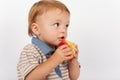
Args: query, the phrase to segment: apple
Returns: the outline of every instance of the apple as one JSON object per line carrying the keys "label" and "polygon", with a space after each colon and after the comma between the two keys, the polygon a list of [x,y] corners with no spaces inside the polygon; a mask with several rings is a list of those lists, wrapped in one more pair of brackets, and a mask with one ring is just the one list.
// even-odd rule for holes
{"label": "apple", "polygon": [[76,51],[76,48],[74,44],[73,43],[73,42],[66,40],[61,41],[58,45],[58,47],[59,47],[66,44],[72,49],[73,53],[77,52]]}
{"label": "apple", "polygon": [[59,48],[61,46],[67,44],[66,40],[62,40],[58,45]]}

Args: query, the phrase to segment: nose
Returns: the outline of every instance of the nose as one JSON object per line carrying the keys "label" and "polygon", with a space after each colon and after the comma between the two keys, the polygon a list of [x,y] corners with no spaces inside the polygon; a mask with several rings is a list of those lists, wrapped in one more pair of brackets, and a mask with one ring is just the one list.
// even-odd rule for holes
{"label": "nose", "polygon": [[62,33],[66,33],[66,28],[61,28],[60,31]]}

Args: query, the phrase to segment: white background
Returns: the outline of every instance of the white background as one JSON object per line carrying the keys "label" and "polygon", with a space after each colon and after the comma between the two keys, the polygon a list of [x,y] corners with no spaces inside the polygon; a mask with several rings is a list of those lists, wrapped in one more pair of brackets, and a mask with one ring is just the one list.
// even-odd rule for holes
{"label": "white background", "polygon": [[[120,0],[59,0],[61,1],[68,7],[71,12],[71,23],[69,29],[69,35],[68,39],[78,44],[80,53],[79,56],[79,60],[81,64],[82,68],[81,69],[81,74],[79,80],[120,80]],[[34,2],[39,1],[37,0],[0,0],[0,79],[5,80],[17,80],[16,64],[17,64],[20,52],[24,46],[28,43],[30,43],[30,37],[28,37],[27,32],[27,20],[28,12],[30,8]]]}

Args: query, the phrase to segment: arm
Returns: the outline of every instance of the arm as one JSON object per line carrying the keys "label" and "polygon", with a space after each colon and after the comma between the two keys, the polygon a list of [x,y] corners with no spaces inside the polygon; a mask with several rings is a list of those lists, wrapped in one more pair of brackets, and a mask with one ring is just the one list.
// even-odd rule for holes
{"label": "arm", "polygon": [[73,60],[69,62],[69,70],[70,80],[77,80],[80,74],[80,70],[79,63],[75,57],[74,59],[71,59]]}
{"label": "arm", "polygon": [[[49,73],[53,70],[51,69],[53,69],[59,64],[52,55],[51,58],[49,58],[46,62],[42,63],[39,65],[32,71],[26,76],[26,80],[44,80],[45,78],[48,74]],[[53,62],[54,62],[54,63],[53,64]]]}
{"label": "arm", "polygon": [[66,53],[66,49],[64,48],[68,45],[64,45],[62,46],[57,49],[56,50],[54,54],[45,62],[40,64],[27,75],[25,80],[44,80],[47,75],[59,64],[63,62],[65,60],[69,60],[73,58],[74,57],[70,54],[72,53]]}
{"label": "arm", "polygon": [[78,61],[78,49],[76,45],[76,48],[77,50],[74,58],[70,60],[68,66],[69,64],[69,71],[70,79],[73,80],[77,80],[80,74],[80,65]]}

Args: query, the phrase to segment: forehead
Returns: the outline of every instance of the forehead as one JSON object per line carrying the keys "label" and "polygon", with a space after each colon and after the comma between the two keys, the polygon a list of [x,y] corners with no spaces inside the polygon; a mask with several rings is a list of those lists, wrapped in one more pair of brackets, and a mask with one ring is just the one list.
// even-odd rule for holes
{"label": "forehead", "polygon": [[58,9],[57,7],[56,9],[54,9],[50,10],[45,13],[46,16],[52,15],[56,16],[59,15],[60,16],[61,15],[66,16],[70,15],[69,14],[67,11]]}
{"label": "forehead", "polygon": [[[41,18],[52,19],[50,20],[56,19],[69,20],[70,15],[67,11],[58,9],[58,8],[54,9],[49,10],[42,15],[41,14]],[[39,16],[39,18],[40,18],[40,17]]]}

